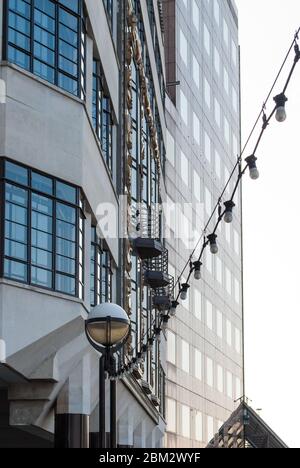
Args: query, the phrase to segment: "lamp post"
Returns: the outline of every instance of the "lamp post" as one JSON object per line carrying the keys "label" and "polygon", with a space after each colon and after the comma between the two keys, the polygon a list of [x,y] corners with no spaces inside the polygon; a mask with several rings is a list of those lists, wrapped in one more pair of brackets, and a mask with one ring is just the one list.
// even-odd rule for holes
{"label": "lamp post", "polygon": [[[99,448],[106,448],[105,415],[105,374],[111,368],[112,362],[114,362],[113,354],[121,348],[128,335],[130,326],[130,322],[127,314],[120,306],[110,303],[106,303],[95,306],[91,311],[88,318],[85,323],[85,330],[87,338],[94,349],[101,353],[99,361]],[[116,448],[116,381],[111,381],[110,386],[110,442],[111,448]]]}

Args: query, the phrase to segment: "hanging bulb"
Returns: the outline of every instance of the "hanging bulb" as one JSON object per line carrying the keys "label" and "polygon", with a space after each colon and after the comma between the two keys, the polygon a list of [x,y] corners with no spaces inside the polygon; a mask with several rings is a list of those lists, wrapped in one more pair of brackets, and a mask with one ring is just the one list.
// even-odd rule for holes
{"label": "hanging bulb", "polygon": [[176,316],[177,308],[179,304],[177,301],[173,300],[171,304],[170,313],[171,317],[175,317]]}
{"label": "hanging bulb", "polygon": [[259,177],[259,171],[258,171],[256,163],[257,159],[254,155],[248,156],[245,160],[249,168],[250,178],[253,180],[257,180]]}
{"label": "hanging bulb", "polygon": [[143,357],[142,352],[139,352],[137,356],[137,364],[139,365],[143,363]]}
{"label": "hanging bulb", "polygon": [[212,234],[208,236],[207,237],[207,238],[209,242],[210,246],[210,250],[213,255],[217,254],[218,252],[218,246],[216,240],[217,240],[217,236],[216,234]]}
{"label": "hanging bulb", "polygon": [[195,261],[193,265],[194,267],[194,276],[195,280],[200,280],[201,278],[201,271],[202,263],[200,261],[196,261],[196,263]]}
{"label": "hanging bulb", "polygon": [[152,336],[150,339],[149,337],[148,343],[149,349],[152,353],[153,350],[154,340]]}
{"label": "hanging bulb", "polygon": [[163,318],[162,326],[162,330],[165,332],[167,328],[168,324],[168,322],[170,318],[168,315],[165,315]]}
{"label": "hanging bulb", "polygon": [[188,289],[190,288],[190,285],[187,283],[183,284],[182,283],[180,295],[181,300],[185,301],[187,298]]}
{"label": "hanging bulb", "polygon": [[286,112],[285,105],[288,100],[284,94],[285,93],[282,93],[277,96],[274,99],[275,102],[277,107],[276,108],[276,112],[275,117],[278,122],[283,122],[286,120],[287,116]]}
{"label": "hanging bulb", "polygon": [[145,360],[148,352],[148,348],[146,344],[144,344],[142,348],[142,352],[144,360]]}
{"label": "hanging bulb", "polygon": [[225,207],[225,211],[224,218],[225,223],[229,224],[232,223],[233,219],[233,210],[235,206],[235,203],[232,201],[228,201],[224,203]]}

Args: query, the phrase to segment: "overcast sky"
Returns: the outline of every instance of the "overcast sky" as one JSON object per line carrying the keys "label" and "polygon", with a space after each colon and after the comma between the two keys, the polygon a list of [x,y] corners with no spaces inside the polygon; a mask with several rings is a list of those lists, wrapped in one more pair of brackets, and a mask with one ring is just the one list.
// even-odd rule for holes
{"label": "overcast sky", "polygon": [[[300,385],[300,368],[299,364],[300,344],[300,159],[299,135],[300,131],[300,61],[287,94],[289,100],[287,104],[288,120],[282,124],[272,121],[257,154],[260,173],[260,181],[252,181],[246,176],[244,186],[245,308],[246,324],[246,392],[254,408],[262,408],[261,415],[290,447],[300,448],[300,435],[298,429],[300,417],[299,395]],[[242,64],[242,114],[244,139],[248,134],[296,31],[300,25],[300,0],[236,0],[239,9]],[[275,90],[273,96],[282,92],[282,80]],[[294,57],[294,52],[287,63],[290,68]],[[248,147],[247,156],[253,151],[253,144]],[[286,67],[283,77],[287,77],[288,71]]]}

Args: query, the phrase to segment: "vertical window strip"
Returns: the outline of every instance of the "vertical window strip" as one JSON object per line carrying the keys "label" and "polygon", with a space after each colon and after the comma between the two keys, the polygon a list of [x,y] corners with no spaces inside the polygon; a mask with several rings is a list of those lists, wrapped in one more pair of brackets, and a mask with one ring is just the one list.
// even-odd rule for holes
{"label": "vertical window strip", "polygon": [[93,85],[92,108],[92,116],[94,129],[100,142],[103,154],[108,168],[111,174],[113,173],[113,134],[114,124],[112,114],[112,106],[110,98],[105,91],[103,74],[99,60],[94,60],[93,65]]}

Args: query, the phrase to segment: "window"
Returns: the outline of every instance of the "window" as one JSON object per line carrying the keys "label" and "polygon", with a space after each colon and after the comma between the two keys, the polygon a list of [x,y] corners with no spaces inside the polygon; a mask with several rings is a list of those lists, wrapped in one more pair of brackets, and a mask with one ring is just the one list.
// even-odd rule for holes
{"label": "window", "polygon": [[194,173],[194,195],[198,202],[202,201],[201,200],[201,185],[200,178],[197,172],[194,169],[193,175]]}
{"label": "window", "polygon": [[192,63],[192,67],[193,79],[198,89],[200,88],[200,66],[195,56],[193,55]]}
{"label": "window", "polygon": [[195,417],[195,437],[196,441],[201,442],[203,441],[203,420],[202,413],[201,413],[197,411]]}
{"label": "window", "polygon": [[227,94],[229,95],[229,78],[228,73],[225,67],[224,68],[224,88]]}
{"label": "window", "polygon": [[228,244],[232,243],[231,242],[231,225],[226,223],[225,228],[225,237]]}
{"label": "window", "polygon": [[210,43],[211,39],[210,37],[210,33],[206,25],[204,23],[204,43],[205,49],[208,55],[210,55]]}
{"label": "window", "polygon": [[167,129],[167,154],[166,152],[167,158],[172,166],[175,166],[175,142],[173,137],[169,131]]}
{"label": "window", "polygon": [[235,383],[235,398],[238,399],[242,397],[242,391],[241,380],[237,377],[236,376]]}
{"label": "window", "polygon": [[200,144],[200,122],[196,114],[193,111],[193,135],[194,139],[199,146]]}
{"label": "window", "polygon": [[215,120],[220,129],[221,127],[221,108],[219,103],[216,97],[214,100],[214,106]]}
{"label": "window", "polygon": [[231,346],[232,346],[232,325],[230,321],[228,319],[226,322],[226,340],[228,345]]}
{"label": "window", "polygon": [[183,340],[181,340],[181,369],[187,373],[189,373],[190,369],[190,362],[189,347],[189,343]]}
{"label": "window", "polygon": [[231,372],[227,371],[226,376],[227,377],[226,380],[227,381],[226,388],[227,396],[232,399],[233,397],[233,376]]}
{"label": "window", "polygon": [[194,314],[197,319],[201,320],[202,318],[202,296],[199,290],[198,289],[194,289]]}
{"label": "window", "polygon": [[181,89],[180,94],[180,110],[181,116],[185,124],[188,125],[188,105],[186,97]]}
{"label": "window", "polygon": [[192,9],[192,11],[193,23],[197,31],[198,32],[199,32],[200,22],[200,17],[199,8],[196,2],[196,0],[193,0]]}
{"label": "window", "polygon": [[58,86],[68,92],[84,99],[85,91],[85,30],[82,12],[82,0],[77,0],[73,2],[62,0],[12,0],[8,0],[7,41],[6,50],[7,60]]}
{"label": "window", "polygon": [[112,261],[109,253],[103,249],[103,243],[99,238],[95,227],[92,227],[91,232],[91,253],[90,276],[91,274],[90,283],[90,303],[92,307],[102,303],[111,302],[112,274]]}
{"label": "window", "polygon": [[205,77],[204,80],[204,92],[205,100],[206,104],[209,109],[211,108],[211,88],[209,83]]}
{"label": "window", "polygon": [[226,117],[224,117],[224,133],[225,139],[228,145],[230,145],[230,128],[229,123]]}
{"label": "window", "polygon": [[214,0],[213,2],[214,16],[216,22],[219,27],[220,24],[220,8],[218,0]]}
{"label": "window", "polygon": [[189,163],[187,158],[183,152],[181,150],[181,176],[184,183],[188,186],[189,184]]}
{"label": "window", "polygon": [[224,372],[222,366],[218,365],[217,368],[217,388],[220,393],[223,393],[224,391]]}
{"label": "window", "polygon": [[[238,95],[236,90],[233,86],[232,88],[232,102],[233,108],[236,114],[237,112],[238,114],[238,105],[239,107],[238,100]],[[238,154],[237,153],[237,151],[234,151],[234,155]]]}
{"label": "window", "polygon": [[218,178],[221,179],[221,160],[219,152],[215,149],[215,171]]}
{"label": "window", "polygon": [[212,196],[208,188],[205,188],[205,205],[206,213],[209,215],[211,215],[212,209]]}
{"label": "window", "polygon": [[104,3],[108,17],[109,20],[112,33],[114,32],[114,0],[104,0]]}
{"label": "window", "polygon": [[235,300],[238,305],[240,304],[240,282],[235,278],[234,282],[235,286],[234,288],[235,296]]}
{"label": "window", "polygon": [[211,330],[213,329],[213,307],[212,303],[208,300],[206,300],[206,323],[207,327]]}
{"label": "window", "polygon": [[4,276],[9,279],[57,291],[74,296],[83,297],[83,246],[84,224],[79,195],[79,190],[75,187],[5,160],[4,182],[2,182],[5,198],[5,218],[4,235],[5,239],[4,258]]}
{"label": "window", "polygon": [[239,255],[240,251],[240,241],[238,232],[235,229],[234,231],[234,249],[236,254]]}
{"label": "window", "polygon": [[216,261],[216,278],[218,282],[222,285],[223,283],[223,270],[222,263],[221,259],[217,256],[215,257]]}
{"label": "window", "polygon": [[217,311],[217,334],[219,338],[223,338],[223,316],[221,312],[219,311]]}
{"label": "window", "polygon": [[182,30],[180,30],[180,55],[186,66],[188,62],[188,51],[187,40]]}
{"label": "window", "polygon": [[207,416],[207,441],[210,442],[214,437],[214,421],[213,417],[209,416]]}
{"label": "window", "polygon": [[206,383],[211,387],[213,387],[214,382],[213,375],[213,363],[212,359],[211,359],[207,357],[206,360]]}
{"label": "window", "polygon": [[172,332],[168,330],[167,333],[167,360],[172,364],[176,365],[176,335]]}
{"label": "window", "polygon": [[168,399],[167,397],[166,408],[167,406],[167,430],[170,432],[176,433],[177,429],[176,406],[176,401],[172,399]]}
{"label": "window", "polygon": [[218,51],[216,47],[214,47],[214,67],[216,72],[219,77],[220,74],[220,56]]}
{"label": "window", "polygon": [[195,350],[195,376],[198,380],[202,380],[202,355],[200,351],[196,349]]}
{"label": "window", "polygon": [[237,66],[237,55],[238,55],[237,51],[237,47],[233,39],[232,40],[231,46],[232,58],[232,62],[235,67]]}
{"label": "window", "polygon": [[227,23],[225,19],[223,19],[223,39],[227,48],[229,47],[229,31]]}
{"label": "window", "polygon": [[206,132],[204,132],[205,136],[204,141],[205,146],[204,150],[206,159],[210,164],[211,160],[211,140],[209,136]]}
{"label": "window", "polygon": [[237,353],[240,354],[241,354],[241,333],[239,329],[235,328],[235,348]]}
{"label": "window", "polygon": [[181,435],[186,438],[190,438],[190,409],[188,406],[182,405],[181,408]]}
{"label": "window", "polygon": [[92,113],[93,125],[101,145],[102,151],[108,167],[111,173],[113,169],[113,127],[112,106],[110,98],[108,94],[105,90],[105,83],[100,62],[94,59],[93,64],[93,86],[92,109]]}
{"label": "window", "polygon": [[233,294],[232,293],[232,275],[229,269],[227,267],[226,269],[226,289],[229,295]]}

